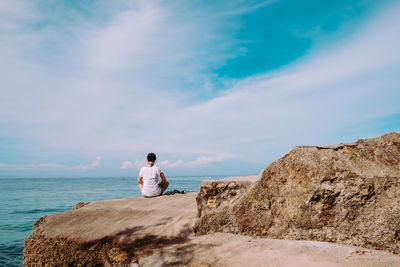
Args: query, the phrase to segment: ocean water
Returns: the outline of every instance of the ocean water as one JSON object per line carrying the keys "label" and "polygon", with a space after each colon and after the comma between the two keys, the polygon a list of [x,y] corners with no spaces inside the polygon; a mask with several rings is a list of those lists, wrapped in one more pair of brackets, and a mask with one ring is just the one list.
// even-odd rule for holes
{"label": "ocean water", "polygon": [[[81,201],[96,201],[140,196],[140,194],[135,177],[91,178],[58,178],[0,178],[0,266],[22,266],[22,252],[24,244],[24,239],[31,234],[33,223],[41,217],[52,214],[69,210],[77,203]],[[191,192],[195,192],[199,191],[199,186],[202,180],[207,179],[220,179],[228,176],[181,176],[179,177],[168,177],[170,185],[166,191],[176,189]]]}

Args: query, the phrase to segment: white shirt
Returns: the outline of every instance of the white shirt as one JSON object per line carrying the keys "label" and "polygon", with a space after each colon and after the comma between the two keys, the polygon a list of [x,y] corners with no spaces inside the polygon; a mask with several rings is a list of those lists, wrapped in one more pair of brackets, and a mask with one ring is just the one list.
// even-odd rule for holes
{"label": "white shirt", "polygon": [[160,194],[161,194],[162,189],[158,186],[158,178],[162,171],[161,171],[160,167],[152,165],[154,166],[151,167],[145,166],[140,169],[139,176],[143,177],[143,185],[142,194],[146,196],[156,196]]}

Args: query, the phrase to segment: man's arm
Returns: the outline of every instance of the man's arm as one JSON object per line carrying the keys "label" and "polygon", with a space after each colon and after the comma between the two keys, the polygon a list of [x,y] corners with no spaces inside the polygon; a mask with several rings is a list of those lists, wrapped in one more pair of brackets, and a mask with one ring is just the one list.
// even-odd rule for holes
{"label": "man's arm", "polygon": [[140,192],[142,192],[143,186],[143,178],[144,177],[138,176],[138,181]]}
{"label": "man's arm", "polygon": [[161,172],[160,175],[161,178],[163,183],[168,183],[163,172]]}
{"label": "man's arm", "polygon": [[160,188],[161,187],[163,193],[168,187],[169,183],[168,181],[167,181],[163,172],[162,173],[161,171],[160,176],[162,180],[159,184]]}

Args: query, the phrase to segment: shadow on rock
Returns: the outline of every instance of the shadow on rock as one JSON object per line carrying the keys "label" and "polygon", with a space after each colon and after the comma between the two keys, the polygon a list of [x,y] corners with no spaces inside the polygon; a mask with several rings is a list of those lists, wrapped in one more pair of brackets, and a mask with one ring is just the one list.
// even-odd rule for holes
{"label": "shadow on rock", "polygon": [[[192,243],[190,237],[193,233],[192,225],[185,224],[180,232],[174,236],[160,235],[156,235],[142,232],[141,230],[145,229],[145,226],[138,226],[126,229],[116,234],[108,236],[102,239],[97,241],[97,243],[107,243],[113,246],[122,249],[126,253],[125,257],[127,260],[133,258],[145,265],[158,266],[184,265],[189,264],[192,260],[195,252],[206,249],[215,245],[207,245]],[[110,262],[115,259],[109,259]],[[167,220],[163,223],[166,224]]]}

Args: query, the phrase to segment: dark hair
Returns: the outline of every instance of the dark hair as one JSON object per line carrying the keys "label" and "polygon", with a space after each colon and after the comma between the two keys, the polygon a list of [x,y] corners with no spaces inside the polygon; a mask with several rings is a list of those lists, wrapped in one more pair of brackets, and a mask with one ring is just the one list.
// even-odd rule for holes
{"label": "dark hair", "polygon": [[147,156],[147,160],[150,162],[155,162],[156,160],[156,155],[153,153],[149,153]]}

